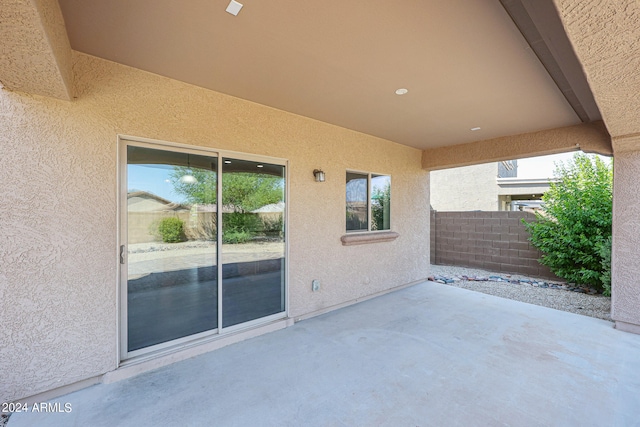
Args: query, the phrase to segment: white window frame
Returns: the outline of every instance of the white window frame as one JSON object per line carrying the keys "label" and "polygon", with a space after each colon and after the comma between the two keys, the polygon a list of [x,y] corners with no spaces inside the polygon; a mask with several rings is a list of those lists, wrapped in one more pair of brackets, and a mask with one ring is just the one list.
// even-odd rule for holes
{"label": "white window frame", "polygon": [[[351,169],[347,169],[345,172],[345,177],[346,179],[346,174],[351,173],[365,175],[367,176],[367,230],[347,230],[346,221],[346,214],[345,217],[345,224],[344,229],[347,234],[378,233],[388,232],[392,230],[391,211],[390,207],[389,220],[389,229],[385,230],[371,230],[372,214],[372,205],[371,201],[372,191],[372,176],[388,176],[391,181],[391,174],[384,173],[370,172]],[[343,209],[346,213],[346,181],[344,194],[345,196],[345,209]]]}

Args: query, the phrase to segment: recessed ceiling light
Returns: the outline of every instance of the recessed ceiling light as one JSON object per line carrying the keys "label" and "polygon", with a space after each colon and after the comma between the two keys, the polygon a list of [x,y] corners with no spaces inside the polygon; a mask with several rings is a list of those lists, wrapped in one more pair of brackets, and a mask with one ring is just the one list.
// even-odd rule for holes
{"label": "recessed ceiling light", "polygon": [[234,0],[231,0],[229,4],[226,9],[226,13],[227,12],[235,16],[237,16],[243,6],[244,5]]}
{"label": "recessed ceiling light", "polygon": [[395,91],[395,93],[398,95],[403,95],[407,93],[408,93],[408,89],[404,88],[400,88]]}
{"label": "recessed ceiling light", "polygon": [[257,166],[258,168],[262,168],[265,167],[261,164],[258,164]]}
{"label": "recessed ceiling light", "polygon": [[229,160],[225,160],[224,163],[227,164],[231,164],[231,161]]}
{"label": "recessed ceiling light", "polygon": [[482,129],[479,127],[474,127],[469,130],[473,131],[477,131]]}

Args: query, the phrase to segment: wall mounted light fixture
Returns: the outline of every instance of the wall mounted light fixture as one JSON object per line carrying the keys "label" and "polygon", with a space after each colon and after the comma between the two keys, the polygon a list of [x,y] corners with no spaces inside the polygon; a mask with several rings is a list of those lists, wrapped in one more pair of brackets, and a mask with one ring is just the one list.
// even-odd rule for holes
{"label": "wall mounted light fixture", "polygon": [[324,182],[325,180],[325,174],[322,170],[318,169],[315,169],[313,172],[314,177],[316,182]]}

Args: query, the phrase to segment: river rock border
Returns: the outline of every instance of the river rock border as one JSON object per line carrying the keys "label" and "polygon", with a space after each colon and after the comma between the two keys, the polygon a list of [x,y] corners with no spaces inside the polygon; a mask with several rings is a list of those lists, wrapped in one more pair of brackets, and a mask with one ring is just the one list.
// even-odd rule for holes
{"label": "river rock border", "polygon": [[435,275],[429,276],[427,280],[443,284],[449,284],[458,281],[500,282],[504,282],[516,285],[529,286],[541,288],[548,288],[592,295],[600,294],[597,290],[592,288],[571,283],[564,283],[545,281],[529,278],[514,279],[511,275],[468,276],[467,275],[455,276],[447,276]]}

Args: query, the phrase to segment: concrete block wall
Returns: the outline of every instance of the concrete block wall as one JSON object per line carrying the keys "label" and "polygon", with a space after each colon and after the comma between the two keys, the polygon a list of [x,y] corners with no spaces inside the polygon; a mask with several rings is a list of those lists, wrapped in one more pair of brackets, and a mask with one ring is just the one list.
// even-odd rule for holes
{"label": "concrete block wall", "polygon": [[536,216],[527,212],[447,212],[431,211],[431,262],[440,265],[449,265],[479,268],[493,272],[522,274],[527,276],[560,280],[547,267],[540,264],[537,260],[543,255],[528,242],[529,235],[521,221],[523,217],[532,221]]}
{"label": "concrete block wall", "polygon": [[430,215],[430,264],[436,264],[436,211],[431,208]]}

